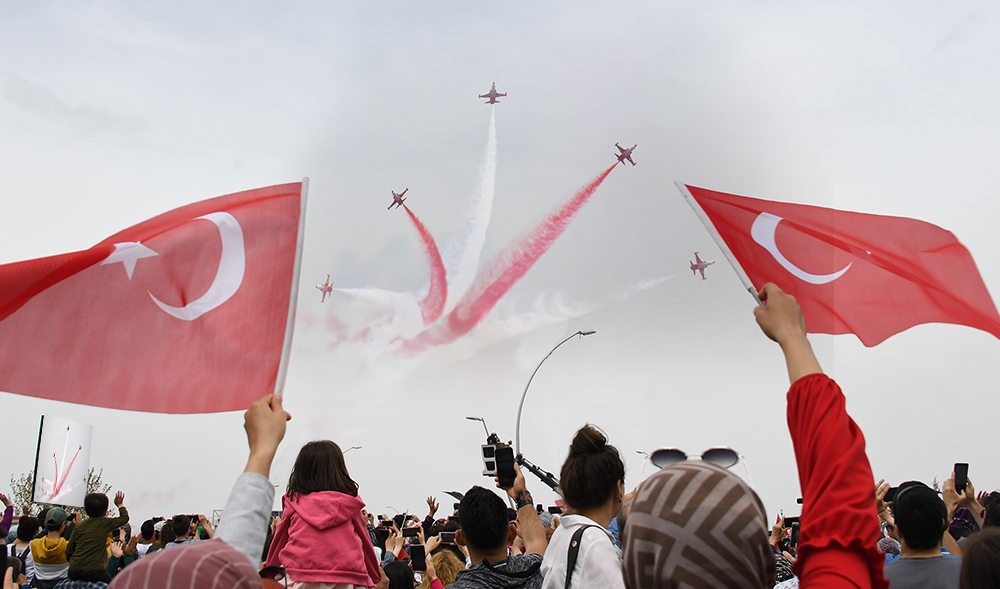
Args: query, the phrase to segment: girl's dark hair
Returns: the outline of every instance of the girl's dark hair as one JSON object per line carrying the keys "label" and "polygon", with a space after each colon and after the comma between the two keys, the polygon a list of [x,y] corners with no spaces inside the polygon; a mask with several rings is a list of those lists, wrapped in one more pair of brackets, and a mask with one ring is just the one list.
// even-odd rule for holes
{"label": "girl's dark hair", "polygon": [[386,565],[383,569],[389,581],[388,589],[413,589],[415,582],[414,572],[409,566],[397,561]]}
{"label": "girl's dark hair", "polygon": [[605,434],[588,423],[576,433],[569,450],[569,454],[561,469],[560,482],[566,504],[575,509],[585,509],[597,506],[606,502],[616,490],[619,482],[624,480],[624,465],[616,448],[608,444]]}
{"label": "girl's dark hair", "polygon": [[969,537],[963,548],[963,556],[960,577],[960,589],[972,589],[980,587],[997,587],[1000,582],[1000,528],[994,527],[987,527],[980,532]]}
{"label": "girl's dark hair", "polygon": [[320,491],[335,491],[354,496],[358,495],[358,486],[348,473],[341,448],[334,442],[327,440],[309,442],[303,446],[297,457],[289,478],[287,494],[292,496]]}

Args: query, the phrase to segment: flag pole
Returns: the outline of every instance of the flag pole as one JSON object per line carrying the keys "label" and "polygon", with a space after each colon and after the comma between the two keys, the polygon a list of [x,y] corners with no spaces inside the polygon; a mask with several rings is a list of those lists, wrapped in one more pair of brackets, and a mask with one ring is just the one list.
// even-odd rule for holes
{"label": "flag pole", "polygon": [[284,341],[274,391],[276,393],[282,393],[286,376],[294,328],[301,263],[303,249],[306,208],[309,178],[305,177],[302,181],[300,197],[300,213],[292,282],[290,292],[289,308],[287,317]]}
{"label": "flag pole", "polygon": [[715,227],[711,220],[691,193],[686,185],[676,180],[675,183],[684,198],[694,211],[696,215],[703,224],[726,258],[747,290],[751,293],[758,305],[764,306],[757,293],[757,290]]}

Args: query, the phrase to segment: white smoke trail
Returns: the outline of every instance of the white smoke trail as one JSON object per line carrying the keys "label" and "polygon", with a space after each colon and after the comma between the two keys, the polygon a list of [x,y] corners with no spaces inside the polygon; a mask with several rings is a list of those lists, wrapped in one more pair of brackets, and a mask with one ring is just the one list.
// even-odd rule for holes
{"label": "white smoke trail", "polygon": [[448,278],[448,299],[445,309],[446,314],[451,311],[467,290],[474,280],[480,264],[481,255],[490,221],[494,197],[497,165],[497,140],[494,108],[491,112],[489,134],[483,163],[480,168],[481,181],[478,191],[471,197],[466,206],[465,217],[457,233],[452,237],[443,253],[443,260]]}
{"label": "white smoke trail", "polygon": [[447,346],[436,347],[427,354],[434,357],[438,363],[446,364],[472,356],[480,349],[504,340],[584,316],[625,300],[632,296],[660,285],[679,275],[675,274],[635,282],[600,298],[596,302],[568,301],[562,291],[542,293],[536,296],[532,304],[532,310],[518,313],[513,302],[503,299],[484,320],[477,325],[473,331]]}

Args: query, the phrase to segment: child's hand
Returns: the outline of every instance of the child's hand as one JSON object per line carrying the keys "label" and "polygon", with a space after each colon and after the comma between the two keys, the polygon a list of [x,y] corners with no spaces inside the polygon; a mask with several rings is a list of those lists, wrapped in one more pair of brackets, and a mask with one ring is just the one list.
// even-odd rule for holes
{"label": "child's hand", "polygon": [[125,494],[121,491],[119,491],[116,495],[114,500],[114,504],[120,509],[123,505]]}

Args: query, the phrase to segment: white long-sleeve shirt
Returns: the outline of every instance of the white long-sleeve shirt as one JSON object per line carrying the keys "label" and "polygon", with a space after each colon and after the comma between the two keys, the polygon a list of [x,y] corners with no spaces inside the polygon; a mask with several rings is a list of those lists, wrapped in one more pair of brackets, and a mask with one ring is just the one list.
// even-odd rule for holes
{"label": "white long-sleeve shirt", "polygon": [[544,578],[543,589],[564,589],[565,585],[567,562],[570,540],[578,528],[585,525],[597,525],[597,529],[588,529],[583,533],[570,589],[625,589],[622,568],[621,551],[615,544],[610,532],[589,518],[579,515],[560,516],[560,525],[553,534],[546,550],[541,569]]}

